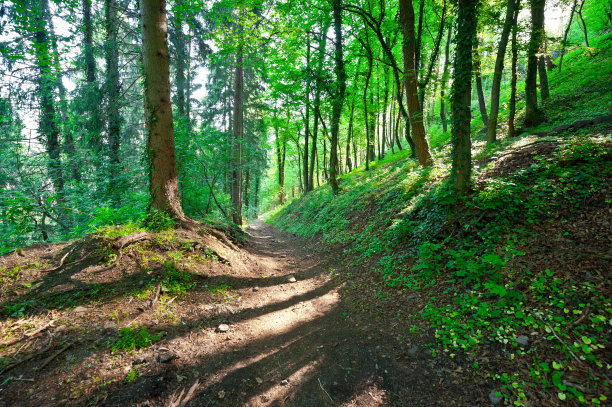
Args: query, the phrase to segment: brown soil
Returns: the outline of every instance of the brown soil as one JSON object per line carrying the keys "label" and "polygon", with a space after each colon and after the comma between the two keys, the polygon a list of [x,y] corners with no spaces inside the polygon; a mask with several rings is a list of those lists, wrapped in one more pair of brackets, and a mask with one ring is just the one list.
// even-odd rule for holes
{"label": "brown soil", "polygon": [[[465,368],[469,361],[442,357],[432,358],[425,344],[432,339],[425,333],[411,334],[401,320],[356,310],[369,307],[356,294],[356,287],[368,287],[356,277],[347,287],[338,277],[343,254],[288,235],[258,221],[248,228],[249,239],[245,248],[190,232],[179,232],[171,242],[129,246],[115,267],[105,267],[93,252],[102,242],[90,239],[70,245],[40,245],[0,258],[5,270],[21,265],[18,276],[5,281],[0,299],[4,305],[26,298],[46,299],[34,303],[21,318],[2,317],[0,351],[4,364],[19,363],[0,374],[0,406],[102,405],[107,406],[403,406],[469,405],[487,402],[488,387]],[[142,264],[141,253],[167,255],[191,242],[181,263],[197,280],[197,288],[175,299],[163,293],[153,305],[159,261]],[[162,332],[164,336],[147,348],[133,352],[111,352],[121,329],[136,323],[152,332]],[[54,295],[67,296],[76,292],[87,292],[64,307],[51,302]],[[213,248],[225,261],[197,261],[204,247]],[[133,293],[147,284],[152,287],[146,299]],[[57,268],[61,258],[73,248],[63,267],[56,271],[41,271]],[[232,287],[215,295],[211,287]],[[222,333],[215,328],[224,322],[230,329]],[[298,280],[292,284],[288,279],[290,275]]]}

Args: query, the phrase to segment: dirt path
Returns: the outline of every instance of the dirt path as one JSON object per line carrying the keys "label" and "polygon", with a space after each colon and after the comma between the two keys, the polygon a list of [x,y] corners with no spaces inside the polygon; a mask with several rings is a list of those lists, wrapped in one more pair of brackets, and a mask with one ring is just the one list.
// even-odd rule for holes
{"label": "dirt path", "polygon": [[[410,352],[391,338],[385,326],[379,327],[359,317],[352,317],[342,301],[339,282],[330,271],[336,266],[331,256],[310,251],[308,242],[282,233],[258,220],[247,229],[251,239],[247,249],[254,257],[261,278],[253,280],[254,286],[241,288],[241,307],[222,321],[229,325],[229,332],[221,333],[209,329],[203,332],[190,332],[189,339],[197,354],[184,357],[163,371],[163,379],[151,376],[149,394],[140,387],[143,402],[136,405],[158,405],[147,400],[158,391],[162,393],[156,400],[167,400],[163,405],[170,405],[173,400],[189,406],[389,406],[440,405],[441,395],[446,400],[443,405],[463,405],[459,397],[445,397],[454,394],[466,394],[441,371],[435,374],[435,364],[425,351],[418,350]],[[109,406],[122,400],[122,396],[106,399]],[[292,275],[298,281],[288,282]],[[176,377],[183,377],[178,384]]]}
{"label": "dirt path", "polygon": [[[344,254],[280,232],[259,220],[246,229],[249,236],[246,248],[230,253],[232,262],[211,267],[205,262],[190,276],[198,286],[177,300],[167,298],[151,308],[150,298],[138,299],[130,293],[156,274],[144,271],[131,256],[125,255],[121,268],[105,271],[109,282],[81,280],[88,276],[100,279],[103,275],[88,271],[99,267],[96,262],[79,261],[53,275],[35,273],[30,279],[39,285],[39,302],[59,288],[78,283],[74,290],[85,292],[107,286],[106,297],[99,294],[85,297],[70,308],[33,310],[22,322],[50,327],[46,335],[26,341],[34,358],[12,370],[0,386],[0,406],[35,406],[76,405],[161,407],[166,406],[325,406],[469,406],[487,400],[486,393],[475,384],[465,385],[469,378],[455,359],[431,356],[423,334],[411,332],[406,319],[396,318],[397,306],[386,306],[387,312],[373,311],[364,304],[363,293],[373,294],[372,284],[356,276],[373,277],[371,270],[345,270],[341,264]],[[136,322],[163,336],[137,352],[111,352],[110,345],[116,343],[122,329],[133,326]],[[63,245],[31,249],[44,252],[53,263],[67,248]],[[64,343],[72,346],[65,352],[54,356]],[[344,282],[348,272],[355,275],[347,288]],[[55,347],[37,353],[46,342]],[[227,332],[216,329],[223,324],[228,326]],[[213,291],[227,286],[222,295]],[[21,327],[19,319],[8,323]],[[184,256],[186,270],[191,260]]]}

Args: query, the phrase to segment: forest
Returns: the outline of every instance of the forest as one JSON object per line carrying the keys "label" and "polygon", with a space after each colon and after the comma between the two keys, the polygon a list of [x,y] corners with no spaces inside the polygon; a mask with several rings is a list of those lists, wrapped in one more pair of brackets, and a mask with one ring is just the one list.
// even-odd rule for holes
{"label": "forest", "polygon": [[611,396],[612,271],[612,0],[214,0],[4,0],[0,10],[0,407],[49,405],[168,406],[391,406],[483,405],[548,406],[608,405]]}

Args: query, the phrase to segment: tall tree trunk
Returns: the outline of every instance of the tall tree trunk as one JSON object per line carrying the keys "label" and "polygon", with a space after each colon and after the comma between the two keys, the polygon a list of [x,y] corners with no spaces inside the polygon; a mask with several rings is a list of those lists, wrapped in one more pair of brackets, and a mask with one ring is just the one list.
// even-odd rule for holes
{"label": "tall tree trunk", "polygon": [[[420,0],[419,9],[419,13],[417,30],[415,42],[415,73],[418,81],[418,75],[421,69],[421,63],[422,59],[421,55],[422,47],[422,38],[423,26],[424,12],[425,0]],[[412,26],[414,26],[414,17],[413,22]]]}
{"label": "tall tree trunk", "polygon": [[400,23],[402,27],[404,39],[402,47],[404,64],[404,84],[406,92],[410,122],[412,129],[412,139],[414,142],[417,156],[419,163],[423,166],[431,166],[433,162],[425,132],[423,121],[422,110],[418,98],[417,82],[415,64],[415,47],[414,24],[414,10],[412,0],[399,0]]}
{"label": "tall tree trunk", "polygon": [[173,26],[172,35],[171,39],[173,42],[175,50],[175,54],[173,58],[175,62],[175,70],[176,92],[174,100],[177,108],[178,120],[183,122],[186,112],[186,91],[187,87],[186,82],[186,46],[185,35],[183,31],[183,11],[180,9],[184,6],[181,1],[177,1],[177,5],[172,22]]}
{"label": "tall tree trunk", "polygon": [[105,9],[106,41],[105,48],[106,70],[106,88],[108,104],[107,108],[108,114],[108,120],[107,131],[110,150],[109,152],[110,164],[110,173],[109,192],[115,202],[119,201],[120,193],[120,189],[117,184],[119,178],[120,166],[119,154],[120,148],[120,125],[119,96],[120,92],[119,71],[118,67],[119,63],[117,36],[118,36],[117,9],[117,4],[115,0],[105,0]]}
{"label": "tall tree trunk", "polygon": [[448,129],[448,125],[446,115],[446,110],[445,91],[449,73],[448,71],[449,63],[450,47],[452,32],[452,26],[453,25],[449,26],[447,40],[445,48],[445,59],[443,71],[441,87],[440,104],[440,116],[444,132],[446,133]]}
{"label": "tall tree trunk", "polygon": [[576,12],[582,24],[582,27],[585,40],[586,47],[590,47],[588,39],[588,36],[586,24],[583,17],[582,11],[586,0],[583,0],[580,7]]}
{"label": "tall tree trunk", "polygon": [[[39,0],[32,11],[34,15],[34,46],[36,62],[38,70],[37,87],[41,112],[39,120],[39,132],[44,138],[49,159],[48,163],[49,173],[58,202],[62,206],[64,199],[64,182],[60,152],[59,132],[56,120],[56,112],[53,93],[54,85],[48,33],[49,10],[47,0]],[[61,208],[59,220],[61,225],[64,210]]]}
{"label": "tall tree trunk", "polygon": [[150,179],[151,209],[164,212],[177,219],[185,219],[182,209],[179,190],[173,127],[167,35],[166,0],[141,0],[140,4],[142,17],[141,29],[143,42],[143,67],[145,78],[145,94],[146,120],[148,129],[147,148],[150,165]]}
{"label": "tall tree trunk", "polygon": [[[314,175],[314,169],[315,157],[318,161],[317,152],[317,148],[318,126],[320,114],[320,100],[321,90],[323,86],[322,74],[325,58],[325,51],[327,40],[327,32],[331,24],[331,19],[327,16],[321,25],[321,37],[318,45],[319,53],[315,85],[315,97],[313,107],[314,119],[312,141],[312,148],[310,158],[309,179],[308,183],[311,191],[313,187]],[[317,184],[320,185],[318,178],[318,169],[317,172]]]}
{"label": "tall tree trunk", "polygon": [[92,0],[82,0],[84,33],[84,56],[85,62],[86,80],[89,85],[95,82],[95,76],[96,66],[94,57],[93,40],[93,28],[91,14],[91,4]]}
{"label": "tall tree trunk", "polygon": [[382,106],[382,148],[381,150],[380,159],[384,159],[386,146],[387,130],[387,109],[388,97],[389,91],[387,77],[388,79],[388,71],[386,67],[383,69],[384,75],[383,74],[384,81],[383,101]]}
{"label": "tall tree trunk", "polygon": [[481,118],[484,125],[486,128],[488,125],[488,117],[486,103],[483,88],[481,74],[481,57],[478,48],[477,43],[474,48],[474,60],[473,60],[475,84],[476,84],[477,97],[479,105],[479,109],[481,114]]}
{"label": "tall tree trunk", "polygon": [[[429,60],[429,64],[427,69],[424,73],[423,77],[419,80],[418,84],[419,92],[419,101],[424,111],[425,94],[428,85],[431,80],[433,71],[436,65],[439,53],[441,42],[443,36],[446,17],[447,4],[445,0],[443,4],[443,7],[440,18],[440,23],[439,28],[433,49],[432,54]],[[417,73],[419,69],[417,66]]]}
{"label": "tall tree trunk", "polygon": [[542,54],[538,59],[538,68],[540,83],[540,90],[542,102],[546,101],[549,97],[549,90],[546,65],[545,57]]}
{"label": "tall tree trunk", "polygon": [[516,7],[513,18],[511,52],[511,93],[509,102],[508,129],[508,136],[512,137],[516,134],[515,125],[516,104],[517,82],[517,74],[518,52],[517,36],[518,26],[517,24],[519,11],[519,7]]}
{"label": "tall tree trunk", "polygon": [[489,121],[487,131],[487,142],[492,143],[496,141],[496,130],[498,119],[500,98],[501,82],[503,74],[504,60],[507,46],[514,19],[514,15],[519,6],[520,0],[508,0],[505,19],[500,40],[498,46],[492,84]]}
{"label": "tall tree trunk", "polygon": [[53,51],[53,56],[55,68],[55,83],[58,91],[60,102],[60,113],[63,125],[64,143],[65,152],[70,162],[70,170],[73,180],[78,182],[81,181],[81,177],[78,158],[75,148],[75,143],[68,115],[68,104],[66,94],[66,90],[62,80],[63,76],[59,59],[59,49],[52,19],[50,13],[47,13],[49,32],[52,39]]}
{"label": "tall tree trunk", "polygon": [[560,73],[561,72],[562,64],[565,51],[567,44],[567,39],[571,26],[573,18],[573,16],[576,10],[577,2],[579,0],[574,0],[570,14],[569,20],[564,33],[563,39],[561,43],[562,49],[561,47],[561,52],[558,69]]}
{"label": "tall tree trunk", "polygon": [[537,54],[541,45],[544,34],[544,18],[545,0],[530,0],[531,10],[531,34],[528,47],[526,80],[525,91],[525,118],[524,122],[526,127],[531,127],[540,124],[544,119],[543,112],[538,108],[537,91]]}
{"label": "tall tree trunk", "polygon": [[232,216],[233,222],[238,225],[242,225],[242,206],[243,202],[242,191],[242,185],[243,181],[242,174],[242,153],[243,131],[243,89],[244,83],[243,50],[242,46],[239,46],[236,57],[236,61],[234,85],[233,131],[232,150],[231,198],[233,207]]}
{"label": "tall tree trunk", "polygon": [[471,170],[471,137],[470,133],[471,111],[470,107],[471,101],[472,53],[476,35],[477,19],[477,10],[478,0],[459,0],[457,23],[457,30],[455,34],[456,51],[453,67],[453,82],[451,92],[451,124],[452,162],[451,177],[456,193],[460,195],[467,193],[470,184]]}
{"label": "tall tree trunk", "polygon": [[284,142],[281,143],[279,136],[279,127],[277,124],[275,127],[275,141],[277,160],[278,177],[279,193],[279,202],[282,206],[285,196],[284,191],[284,178],[285,180],[284,172],[285,156],[286,150]]}
{"label": "tall tree trunk", "polygon": [[366,147],[365,166],[365,170],[369,172],[369,164],[371,160],[371,150],[373,147],[373,135],[371,134],[370,117],[371,113],[368,108],[369,102],[368,97],[369,85],[372,74],[373,64],[373,57],[371,48],[369,42],[369,35],[367,29],[365,33],[366,38],[365,41],[360,41],[366,50],[368,63],[368,70],[366,74],[363,92],[364,117],[364,121],[366,137]]}
{"label": "tall tree trunk", "polygon": [[309,172],[308,163],[309,165],[308,156],[309,151],[310,123],[310,78],[310,34],[306,32],[307,38],[307,53],[306,66],[307,76],[306,91],[306,102],[305,123],[304,146],[303,171],[304,187],[304,192],[306,193],[312,189],[309,184]]}

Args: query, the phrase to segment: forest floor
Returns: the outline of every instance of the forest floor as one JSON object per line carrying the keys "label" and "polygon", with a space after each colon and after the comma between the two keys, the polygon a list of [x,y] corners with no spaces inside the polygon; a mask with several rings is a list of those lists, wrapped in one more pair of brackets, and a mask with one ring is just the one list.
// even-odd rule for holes
{"label": "forest floor", "polygon": [[181,230],[146,235],[119,250],[119,256],[109,255],[108,242],[120,242],[123,236],[102,238],[96,234],[69,244],[37,245],[0,258],[3,282],[0,298],[6,311],[0,326],[2,337],[0,344],[0,406],[102,405],[107,406],[393,406],[475,405],[487,400],[488,390],[456,360],[432,357],[422,345],[431,338],[414,339],[408,348],[386,316],[356,312],[344,297],[358,279],[353,279],[348,287],[339,274],[340,249],[333,252],[319,243],[281,232],[259,220],[246,229],[248,236],[242,249],[217,233],[220,239]]}

